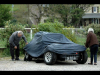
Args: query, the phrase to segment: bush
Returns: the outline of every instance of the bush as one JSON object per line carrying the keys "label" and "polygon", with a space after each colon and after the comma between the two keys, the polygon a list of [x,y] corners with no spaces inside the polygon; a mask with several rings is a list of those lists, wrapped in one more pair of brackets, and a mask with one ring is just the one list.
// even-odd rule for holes
{"label": "bush", "polygon": [[99,47],[100,45],[100,24],[89,24],[89,25],[85,27],[86,33],[87,34],[88,33],[88,29],[91,28],[95,29],[94,30],[94,32],[97,36],[99,43]]}
{"label": "bush", "polygon": [[[0,39],[4,40],[5,41],[6,41],[6,45],[7,49],[6,50],[10,49],[9,48],[9,38],[12,34],[13,32],[21,30],[21,32],[22,30],[27,40],[28,35],[26,30],[24,28],[26,27],[22,25],[17,23],[14,25],[10,23],[12,21],[6,21],[5,24],[5,26],[6,24],[5,29],[0,30]],[[20,46],[20,53],[23,53],[23,48],[25,45],[25,44],[24,40],[21,40],[20,44],[19,42]],[[5,39],[6,39],[7,40],[5,40]]]}
{"label": "bush", "polygon": [[61,23],[56,20],[54,20],[54,23],[49,22],[43,23],[38,24],[38,31],[45,31],[49,32],[58,33],[64,34],[67,38],[76,43],[77,41],[74,33],[73,35],[71,32],[71,30],[65,30],[63,29],[64,27],[63,23]]}
{"label": "bush", "polygon": [[93,28],[94,29],[94,33],[98,35],[100,34],[100,24],[89,24],[89,25],[85,27],[85,29],[87,32],[88,34],[88,28]]}
{"label": "bush", "polygon": [[55,20],[54,23],[50,22],[42,23],[38,24],[38,27],[40,31],[55,32],[57,32],[61,30],[61,28],[64,28],[64,25],[61,23]]}

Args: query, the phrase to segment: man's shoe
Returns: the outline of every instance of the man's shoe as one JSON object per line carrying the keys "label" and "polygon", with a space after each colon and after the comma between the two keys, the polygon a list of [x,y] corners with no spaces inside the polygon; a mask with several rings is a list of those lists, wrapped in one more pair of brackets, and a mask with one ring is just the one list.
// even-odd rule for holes
{"label": "man's shoe", "polygon": [[19,58],[14,59],[17,60],[19,60]]}
{"label": "man's shoe", "polygon": [[14,61],[14,59],[11,60]]}
{"label": "man's shoe", "polygon": [[14,59],[20,61],[20,59],[18,58]]}
{"label": "man's shoe", "polygon": [[97,65],[95,62],[94,65]]}

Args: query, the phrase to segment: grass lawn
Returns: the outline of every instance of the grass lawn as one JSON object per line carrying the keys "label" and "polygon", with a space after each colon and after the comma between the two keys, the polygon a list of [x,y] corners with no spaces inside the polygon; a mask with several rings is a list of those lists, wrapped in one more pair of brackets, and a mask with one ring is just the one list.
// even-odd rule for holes
{"label": "grass lawn", "polygon": [[0,48],[5,48],[6,42],[6,40],[4,41],[0,39]]}
{"label": "grass lawn", "polygon": [[86,41],[86,37],[82,35],[76,35],[77,43],[77,44],[84,45],[86,44],[84,44]]}

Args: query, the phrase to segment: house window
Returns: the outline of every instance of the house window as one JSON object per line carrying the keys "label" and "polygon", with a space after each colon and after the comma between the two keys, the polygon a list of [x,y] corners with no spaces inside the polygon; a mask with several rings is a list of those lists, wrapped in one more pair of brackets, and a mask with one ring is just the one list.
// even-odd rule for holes
{"label": "house window", "polygon": [[95,7],[93,7],[93,12],[97,12],[97,8]]}
{"label": "house window", "polygon": [[99,13],[99,7],[92,7],[92,13]]}
{"label": "house window", "polygon": [[97,13],[97,7],[92,7],[92,13]]}

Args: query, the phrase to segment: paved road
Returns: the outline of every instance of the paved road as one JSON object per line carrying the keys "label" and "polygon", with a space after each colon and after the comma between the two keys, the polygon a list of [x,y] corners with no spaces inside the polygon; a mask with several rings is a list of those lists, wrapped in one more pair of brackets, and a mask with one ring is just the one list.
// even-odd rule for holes
{"label": "paved road", "polygon": [[78,64],[74,61],[70,60],[66,62],[59,62],[54,65],[47,65],[43,62],[39,63],[35,63],[35,61],[28,61],[26,62],[22,60],[20,61],[11,61],[11,59],[6,59],[8,60],[2,59],[0,61],[0,71],[27,71],[25,70],[30,71],[100,71],[100,60],[99,60],[97,65],[89,65],[87,64],[89,61],[89,57],[87,63],[83,64]]}

